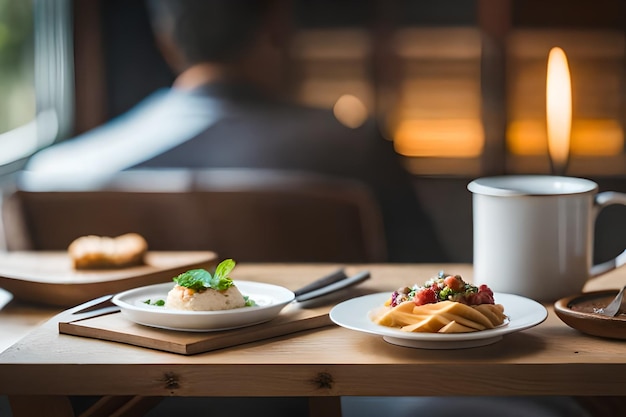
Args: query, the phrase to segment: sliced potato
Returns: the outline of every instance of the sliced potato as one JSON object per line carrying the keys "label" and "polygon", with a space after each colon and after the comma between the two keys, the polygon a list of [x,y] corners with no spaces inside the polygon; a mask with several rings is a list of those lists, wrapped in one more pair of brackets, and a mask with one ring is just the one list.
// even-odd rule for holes
{"label": "sliced potato", "polygon": [[[443,315],[448,314],[452,314],[454,317],[450,320],[455,320],[464,325],[468,326],[472,322],[482,325],[481,330],[487,328],[493,328],[494,326],[489,319],[480,312],[476,310],[472,307],[461,303],[449,301],[444,301],[434,304],[428,304],[420,306],[416,306],[412,311],[416,314],[424,314],[426,313]],[[460,320],[456,319],[460,317]]]}
{"label": "sliced potato", "polygon": [[451,321],[437,332],[442,333],[462,333],[473,332],[478,331],[474,328],[468,327],[460,324],[455,321]]}
{"label": "sliced potato", "polygon": [[[490,324],[491,327],[487,327],[480,322],[475,321],[469,318],[460,315],[449,313],[444,314],[450,321],[454,321],[464,326],[471,328],[475,330],[484,330],[488,328],[492,328],[494,326]],[[487,321],[489,320],[485,318]]]}
{"label": "sliced potato", "polygon": [[401,330],[408,332],[421,332],[436,333],[451,321],[442,315],[431,315],[426,318],[414,324],[402,327]]}
{"label": "sliced potato", "polygon": [[380,310],[374,314],[373,321],[378,324],[393,327],[402,327],[407,325],[414,324],[428,317],[430,314],[413,314],[413,308],[415,305],[412,301],[408,301],[391,308],[385,308]]}
{"label": "sliced potato", "polygon": [[453,333],[470,332],[491,329],[502,324],[506,318],[503,305],[497,304],[487,304],[472,306],[457,302],[447,301],[416,306],[413,301],[406,301],[394,307],[383,307],[371,314],[371,318],[375,323],[386,326],[398,328],[406,332],[430,332]]}
{"label": "sliced potato", "polygon": [[487,317],[491,321],[494,326],[498,326],[502,324],[506,318],[503,306],[499,304],[484,304],[480,305],[472,306],[479,311]]}

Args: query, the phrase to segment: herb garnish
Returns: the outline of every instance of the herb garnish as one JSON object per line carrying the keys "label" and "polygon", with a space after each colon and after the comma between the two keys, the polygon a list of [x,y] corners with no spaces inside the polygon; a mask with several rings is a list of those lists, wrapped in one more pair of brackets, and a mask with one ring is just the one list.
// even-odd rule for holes
{"label": "herb garnish", "polygon": [[165,301],[161,299],[156,300],[153,302],[149,299],[143,302],[145,303],[145,304],[162,307],[163,306],[165,306]]}
{"label": "herb garnish", "polygon": [[179,285],[196,291],[203,291],[209,288],[220,291],[224,291],[233,285],[233,280],[227,276],[235,268],[235,262],[231,259],[226,259],[219,263],[216,268],[215,272],[212,276],[206,269],[196,269],[187,271],[172,279]]}

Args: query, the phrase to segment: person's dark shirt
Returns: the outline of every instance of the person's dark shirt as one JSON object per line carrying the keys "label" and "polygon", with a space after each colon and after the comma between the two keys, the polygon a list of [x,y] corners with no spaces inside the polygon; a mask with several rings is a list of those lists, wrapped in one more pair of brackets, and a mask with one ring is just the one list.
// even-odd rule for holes
{"label": "person's dark shirt", "polygon": [[[420,205],[411,178],[402,166],[391,142],[383,139],[371,120],[355,130],[344,126],[333,116],[332,111],[293,105],[267,98],[253,88],[239,85],[211,84],[189,92],[177,91],[159,92],[118,121],[54,147],[33,159],[27,169],[43,172],[58,169],[77,173],[78,169],[99,171],[103,175],[124,169],[149,168],[255,168],[297,170],[337,176],[359,180],[369,186],[380,204],[387,238],[389,262],[445,262],[445,256],[429,218]],[[88,152],[92,157],[79,168],[74,168],[69,161],[81,161]],[[102,149],[112,141],[118,141],[123,149]],[[107,159],[107,154],[118,155],[115,162]],[[157,147],[153,142],[164,142]]]}

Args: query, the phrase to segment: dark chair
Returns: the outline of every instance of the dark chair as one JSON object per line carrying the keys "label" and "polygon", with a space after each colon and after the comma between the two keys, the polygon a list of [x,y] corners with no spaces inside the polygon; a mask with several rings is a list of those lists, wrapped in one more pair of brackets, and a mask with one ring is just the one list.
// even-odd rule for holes
{"label": "dark chair", "polygon": [[145,237],[151,250],[212,250],[220,256],[248,262],[378,262],[386,260],[384,229],[379,209],[368,188],[355,181],[295,171],[240,169],[216,169],[196,170],[163,169],[124,171],[104,180],[40,178],[25,173],[18,179],[17,188],[4,197],[2,216],[8,250],[65,250],[73,239],[88,234],[113,236],[136,231]]}

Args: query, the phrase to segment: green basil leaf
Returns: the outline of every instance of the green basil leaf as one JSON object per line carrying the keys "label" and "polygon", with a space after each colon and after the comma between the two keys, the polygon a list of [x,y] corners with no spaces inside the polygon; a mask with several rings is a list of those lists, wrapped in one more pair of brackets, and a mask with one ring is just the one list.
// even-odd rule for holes
{"label": "green basil leaf", "polygon": [[207,288],[211,288],[220,291],[226,290],[233,285],[233,281],[228,276],[235,266],[236,263],[231,259],[227,259],[219,263],[213,276],[205,269],[196,269],[187,271],[172,279],[179,285],[196,291],[201,291]]}
{"label": "green basil leaf", "polygon": [[214,275],[211,280],[211,288],[218,290],[225,290],[233,285],[233,281],[227,276],[234,268],[236,264],[234,260],[230,259],[225,259],[217,265]]}
{"label": "green basil leaf", "polygon": [[199,291],[209,287],[212,279],[211,274],[207,271],[203,269],[195,269],[184,272],[173,279],[178,285],[194,290]]}

